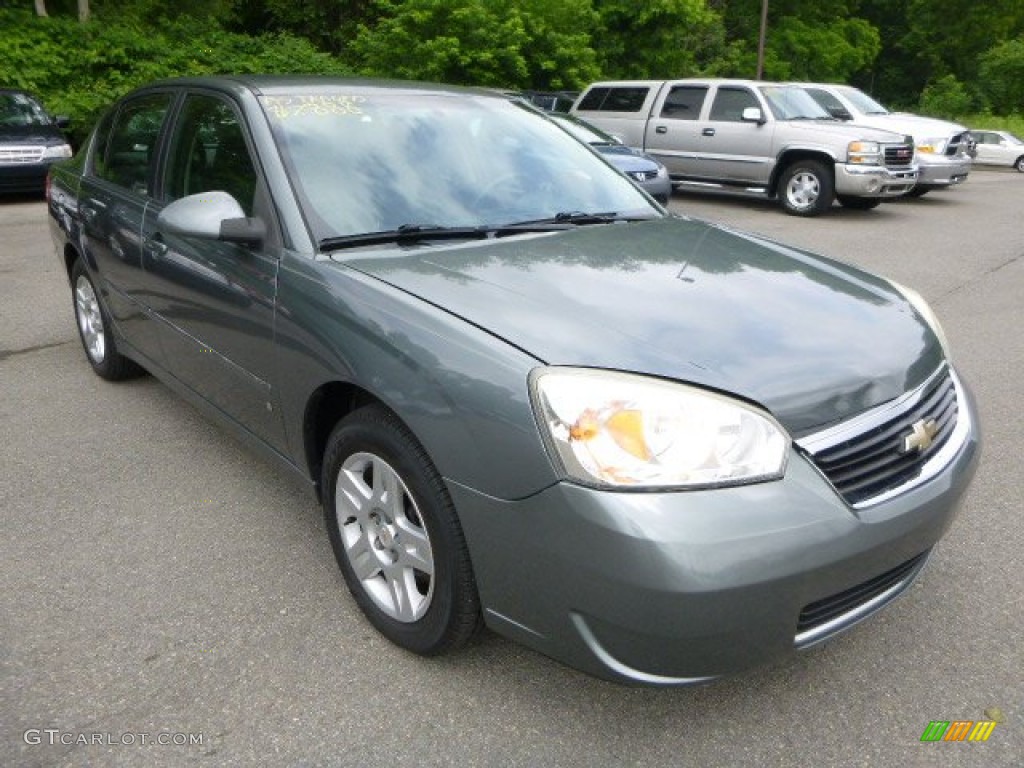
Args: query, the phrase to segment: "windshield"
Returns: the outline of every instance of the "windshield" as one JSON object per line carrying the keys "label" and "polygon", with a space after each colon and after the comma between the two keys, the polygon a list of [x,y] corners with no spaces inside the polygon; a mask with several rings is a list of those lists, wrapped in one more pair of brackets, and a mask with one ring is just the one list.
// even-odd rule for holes
{"label": "windshield", "polygon": [[39,103],[26,94],[14,92],[0,92],[0,127],[13,127],[46,126],[51,124],[50,117]]}
{"label": "windshield", "polygon": [[1004,135],[1007,140],[1012,144],[1019,145],[1024,144],[1024,140],[1009,132],[1005,132]]}
{"label": "windshield", "polygon": [[613,214],[619,217],[658,217],[662,215],[631,183],[569,135],[530,108],[507,100],[469,94],[355,86],[318,87],[260,97],[316,240],[322,241],[371,233],[426,228],[502,227],[519,222],[549,219],[563,212]]}
{"label": "windshield", "polygon": [[810,119],[832,119],[827,111],[821,106],[805,91],[801,88],[796,86],[762,86],[760,90],[766,99],[775,118],[779,120]]}
{"label": "windshield", "polygon": [[865,114],[888,114],[889,110],[858,89],[849,87],[836,88],[853,106],[856,111]]}

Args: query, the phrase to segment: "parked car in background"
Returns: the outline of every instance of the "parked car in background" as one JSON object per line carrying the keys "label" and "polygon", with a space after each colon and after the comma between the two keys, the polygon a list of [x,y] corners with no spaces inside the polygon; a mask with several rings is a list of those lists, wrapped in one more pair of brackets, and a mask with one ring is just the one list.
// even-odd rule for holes
{"label": "parked car in background", "polygon": [[613,165],[628,176],[637,184],[662,204],[667,204],[671,196],[672,186],[666,167],[652,157],[625,145],[609,134],[579,118],[569,115],[553,113],[549,117],[569,132],[598,151]]}
{"label": "parked car in background", "polygon": [[0,88],[0,193],[43,194],[47,173],[52,162],[72,157],[72,149],[61,130],[69,125],[66,117],[52,117],[34,96],[18,89]]}
{"label": "parked car in background", "polygon": [[665,164],[676,187],[763,196],[779,200],[787,214],[814,217],[830,209],[835,199],[847,208],[868,209],[910,190],[919,178],[911,139],[907,136],[861,126],[839,124],[799,88],[771,83],[744,80],[692,79],[667,81],[617,81],[590,84],[571,110],[634,148],[638,148]]}
{"label": "parked car in background", "polygon": [[855,124],[889,130],[913,136],[920,173],[917,184],[909,194],[913,196],[921,196],[933,190],[948,188],[963,183],[968,177],[971,166],[973,143],[965,126],[937,119],[906,113],[893,113],[859,89],[850,86],[814,83],[798,83],[834,118]]}
{"label": "parked car in background", "polygon": [[976,145],[976,153],[975,162],[982,164],[1014,167],[1018,171],[1024,173],[1024,140],[1007,131],[987,130],[971,130],[971,136]]}
{"label": "parked car in background", "polygon": [[[145,368],[319,495],[333,552],[354,599],[372,625],[400,647],[429,656],[466,644],[482,624],[573,666],[613,680],[653,684],[694,684],[811,647],[857,624],[911,586],[951,522],[977,463],[980,439],[973,400],[953,365],[939,322],[919,294],[849,265],[665,211],[594,152],[529,105],[490,92],[418,84],[324,78],[239,76],[162,81],[130,93],[105,114],[78,155],[52,170],[48,207],[50,228],[88,364],[102,379],[123,379]],[[349,638],[321,640],[341,649],[359,641],[361,630],[349,626]],[[382,681],[393,666],[380,652]]]}

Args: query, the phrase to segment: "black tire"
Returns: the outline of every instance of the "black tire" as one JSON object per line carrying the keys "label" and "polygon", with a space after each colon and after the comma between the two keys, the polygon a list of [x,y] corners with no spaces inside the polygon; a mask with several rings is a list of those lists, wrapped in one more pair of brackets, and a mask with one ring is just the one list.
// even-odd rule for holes
{"label": "black tire", "polygon": [[[323,505],[327,529],[338,565],[357,604],[373,626],[396,645],[428,657],[453,650],[467,643],[482,627],[480,605],[467,545],[453,505],[441,477],[413,435],[397,417],[381,405],[371,405],[356,410],[338,423],[328,439],[322,470]],[[338,494],[339,480],[343,483],[342,493]]]}
{"label": "black tire", "polygon": [[1024,173],[1024,154],[1015,161],[1014,166],[1018,172]]}
{"label": "black tire", "polygon": [[77,259],[73,265],[71,274],[72,296],[77,329],[87,359],[95,373],[102,378],[111,381],[123,380],[142,375],[145,371],[136,363],[119,352],[115,340],[111,321],[92,280],[81,259]]}
{"label": "black tire", "polygon": [[931,191],[929,187],[924,187],[917,185],[910,190],[910,191],[906,193],[906,197],[914,198],[918,198],[922,197]]}
{"label": "black tire", "polygon": [[834,200],[834,181],[832,168],[820,161],[811,159],[796,160],[784,170],[779,180],[777,193],[785,211],[791,215],[808,217],[817,216],[829,210]]}
{"label": "black tire", "polygon": [[870,210],[879,206],[882,201],[878,198],[853,197],[844,195],[840,195],[836,197],[843,207],[856,210]]}

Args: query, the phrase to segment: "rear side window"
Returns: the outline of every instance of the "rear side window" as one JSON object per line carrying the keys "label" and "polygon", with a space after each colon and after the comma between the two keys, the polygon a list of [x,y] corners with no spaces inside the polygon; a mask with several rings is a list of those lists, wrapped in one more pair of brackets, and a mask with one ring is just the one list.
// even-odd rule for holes
{"label": "rear side window", "polygon": [[708,91],[708,86],[675,86],[670,91],[662,107],[661,117],[682,120],[698,120]]}
{"label": "rear side window", "polygon": [[761,108],[757,98],[747,88],[725,87],[719,87],[713,103],[710,115],[710,120],[741,122],[743,110],[750,107]]}
{"label": "rear side window", "polygon": [[158,93],[144,96],[125,103],[117,114],[104,149],[98,145],[98,152],[94,162],[94,171],[99,177],[143,195],[150,194],[151,167],[162,125],[171,101],[171,93]]}
{"label": "rear side window", "polygon": [[577,110],[627,112],[639,112],[643,107],[650,89],[642,86],[624,86],[620,87],[599,87],[589,90],[581,101]]}

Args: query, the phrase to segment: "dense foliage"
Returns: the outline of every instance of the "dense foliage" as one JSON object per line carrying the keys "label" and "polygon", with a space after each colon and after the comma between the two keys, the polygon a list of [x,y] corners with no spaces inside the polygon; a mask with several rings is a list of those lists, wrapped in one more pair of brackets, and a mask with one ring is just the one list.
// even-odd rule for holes
{"label": "dense foliage", "polygon": [[[87,125],[100,107],[138,83],[166,76],[219,72],[308,72],[351,73],[514,88],[577,89],[597,78],[659,78],[710,75],[754,77],[763,0],[304,0],[90,0],[90,21],[78,23],[78,0],[7,0],[0,12],[0,84],[26,87],[42,95],[53,111],[71,115],[79,127]],[[1024,0],[769,0],[764,78],[818,80],[858,84],[889,105],[948,116],[966,113],[1024,115]],[[40,5],[50,14],[47,19],[35,15]]]}

